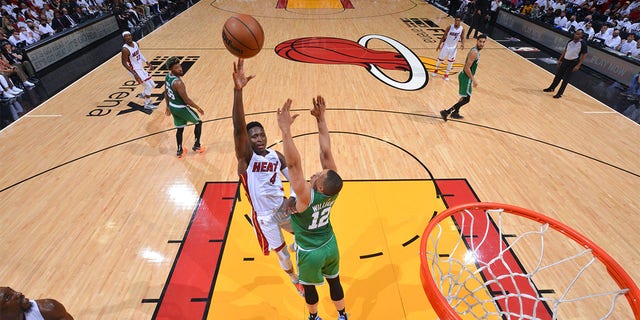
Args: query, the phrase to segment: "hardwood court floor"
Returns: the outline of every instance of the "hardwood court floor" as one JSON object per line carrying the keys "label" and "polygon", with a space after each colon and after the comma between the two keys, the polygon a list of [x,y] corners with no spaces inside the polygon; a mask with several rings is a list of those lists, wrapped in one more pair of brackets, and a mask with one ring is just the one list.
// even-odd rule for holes
{"label": "hardwood court floor", "polygon": [[[279,140],[275,111],[288,97],[302,114],[293,127],[307,174],[319,168],[315,124],[308,112],[312,97],[322,93],[329,105],[327,117],[339,170],[347,181],[432,181],[436,179],[466,179],[480,200],[510,203],[547,214],[574,227],[608,251],[627,270],[636,282],[640,281],[638,240],[640,175],[639,126],[570,86],[559,101],[542,92],[553,76],[490,39],[482,52],[477,74],[479,84],[469,105],[463,108],[464,121],[441,121],[437,112],[458,100],[456,76],[449,82],[430,77],[427,86],[417,91],[399,90],[380,81],[360,65],[303,63],[282,58],[273,51],[281,42],[303,37],[334,37],[356,42],[365,35],[379,34],[398,41],[428,63],[436,57],[435,40],[451,20],[431,6],[417,0],[351,1],[354,9],[276,8],[277,1],[201,1],[139,42],[145,56],[154,61],[153,78],[161,84],[164,72],[162,62],[171,55],[181,56],[188,71],[184,77],[189,93],[205,110],[202,140],[208,152],[176,160],[173,122],[163,114],[164,100],[154,113],[141,112],[138,91],[123,70],[117,55],[0,133],[1,166],[0,187],[1,285],[8,285],[33,298],[52,297],[64,303],[76,319],[152,319],[182,244],[170,241],[184,239],[207,182],[237,182],[231,119],[233,57],[224,48],[219,36],[225,19],[238,12],[257,16],[267,35],[262,53],[246,62],[246,72],[257,76],[244,91],[248,119],[263,122],[271,144]],[[379,265],[364,266],[357,257],[374,250],[362,245],[383,239],[395,244],[418,231],[394,233],[405,228],[424,230],[426,219],[399,221],[395,203],[424,206],[426,213],[444,210],[444,204],[430,201],[432,195],[416,192],[411,184],[397,186],[393,194],[346,190],[340,201],[346,206],[366,195],[378,213],[377,220],[366,220],[368,207],[353,215],[335,213],[333,218],[343,254],[346,301],[353,319],[413,319],[429,317],[433,312],[420,291],[417,241],[400,255],[385,249]],[[209,308],[211,319],[304,318],[304,304],[286,282],[273,257],[262,257],[242,215],[234,213],[216,277],[216,283],[210,306],[220,299],[234,302],[232,310]],[[397,52],[388,42],[373,38],[366,46],[376,51]],[[323,317],[335,318],[325,288],[321,289]],[[407,72],[382,70],[398,82],[411,79]],[[192,126],[185,129],[185,146],[192,145]],[[412,276],[411,299],[401,294]],[[458,51],[459,63],[474,42],[466,40],[467,49]],[[206,291],[194,301],[209,303]],[[250,266],[234,258],[255,258]],[[378,299],[364,299],[376,292],[383,293]],[[373,221],[385,221],[366,233]],[[161,85],[153,91],[157,98],[163,93]]]}

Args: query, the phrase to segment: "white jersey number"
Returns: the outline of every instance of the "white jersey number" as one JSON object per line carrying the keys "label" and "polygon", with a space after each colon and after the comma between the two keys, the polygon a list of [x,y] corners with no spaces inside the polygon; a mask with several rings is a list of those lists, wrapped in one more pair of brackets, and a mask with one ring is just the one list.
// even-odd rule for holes
{"label": "white jersey number", "polygon": [[329,222],[329,215],[331,207],[327,207],[320,212],[314,212],[312,216],[313,216],[313,220],[311,225],[307,228],[310,230],[316,229],[325,225]]}

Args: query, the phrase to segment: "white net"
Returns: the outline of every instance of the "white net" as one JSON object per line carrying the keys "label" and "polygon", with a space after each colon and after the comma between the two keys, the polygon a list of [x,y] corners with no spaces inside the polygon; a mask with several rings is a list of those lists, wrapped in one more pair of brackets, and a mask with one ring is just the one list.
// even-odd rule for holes
{"label": "white net", "polygon": [[595,255],[591,247],[576,242],[565,233],[554,229],[547,223],[534,220],[497,209],[493,210],[462,210],[439,222],[423,241],[426,245],[426,264],[436,286],[454,311],[461,319],[634,319],[633,310],[625,298],[629,288],[621,288],[609,274],[607,266]]}

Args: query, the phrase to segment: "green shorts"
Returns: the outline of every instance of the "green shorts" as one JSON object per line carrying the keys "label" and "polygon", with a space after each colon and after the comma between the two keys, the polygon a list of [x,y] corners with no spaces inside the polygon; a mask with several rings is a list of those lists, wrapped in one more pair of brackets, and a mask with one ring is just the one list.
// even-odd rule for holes
{"label": "green shorts", "polygon": [[463,71],[459,74],[458,78],[459,82],[459,95],[464,97],[469,96],[471,95],[472,89],[472,82],[468,76]]}
{"label": "green shorts", "polygon": [[307,285],[320,285],[324,283],[324,278],[334,278],[338,276],[339,272],[339,260],[340,260],[338,248],[335,236],[333,236],[329,241],[322,246],[312,250],[305,250],[298,247],[296,254],[297,254],[297,262],[299,273],[299,277],[300,283]]}
{"label": "green shorts", "polygon": [[196,112],[191,109],[190,107],[186,106],[182,108],[177,108],[170,105],[169,108],[172,115],[173,115],[175,128],[185,127],[189,121],[194,124],[200,121],[200,119]]}

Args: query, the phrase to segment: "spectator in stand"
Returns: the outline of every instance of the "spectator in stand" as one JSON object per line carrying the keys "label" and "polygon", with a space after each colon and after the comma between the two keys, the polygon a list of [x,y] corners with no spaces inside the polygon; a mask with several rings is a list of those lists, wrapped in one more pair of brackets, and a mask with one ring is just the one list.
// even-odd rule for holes
{"label": "spectator in stand", "polygon": [[9,43],[4,43],[1,49],[2,54],[10,64],[18,69],[23,73],[27,75],[30,83],[36,82],[37,81],[35,72],[33,67],[29,61],[24,58],[23,54],[19,54],[13,46]]}
{"label": "spectator in stand", "polygon": [[589,22],[584,25],[584,28],[582,28],[584,32],[587,36],[587,40],[592,40],[595,35],[595,31],[590,22]]}
{"label": "spectator in stand", "polygon": [[552,7],[554,11],[559,10],[563,12],[566,10],[566,5],[564,0],[560,0],[552,4]]}
{"label": "spectator in stand", "polygon": [[28,46],[38,41],[40,38],[39,34],[36,34],[27,27],[21,27],[20,29],[20,33],[22,38],[26,39],[26,45]]}
{"label": "spectator in stand", "polygon": [[631,12],[629,8],[630,3],[631,2],[627,1],[623,3],[622,6],[617,12],[618,13],[623,17],[628,16]]}
{"label": "spectator in stand", "polygon": [[601,39],[605,42],[610,39],[611,39],[611,36],[608,31],[608,25],[605,24],[601,26],[600,32],[599,32],[594,35],[593,38],[597,38]]}
{"label": "spectator in stand", "polygon": [[45,0],[29,0],[33,7],[38,9],[42,9],[44,5],[47,1]]}
{"label": "spectator in stand", "polygon": [[[149,1],[151,10],[155,16],[157,16],[162,24],[164,23],[164,20],[160,9],[158,0],[147,0]],[[457,7],[456,7],[454,12],[453,13],[455,16],[455,13],[458,9],[460,6],[460,1],[458,0],[453,0],[450,2],[458,2]],[[447,13],[450,14],[452,13]]]}
{"label": "spectator in stand", "polygon": [[637,44],[635,40],[635,35],[631,33],[630,32],[627,36],[626,40],[619,44],[616,48],[616,50],[620,51],[620,53],[625,54],[630,54],[631,50],[635,48]]}
{"label": "spectator in stand", "polygon": [[38,29],[41,35],[41,37],[46,37],[53,35],[55,32],[51,25],[48,23],[46,19],[41,19],[40,22],[39,26],[38,24]]}
{"label": "spectator in stand", "polygon": [[87,8],[91,5],[90,4],[87,0],[77,0],[75,1],[76,7],[83,7]]}
{"label": "spectator in stand", "polygon": [[55,12],[59,12],[61,9],[61,4],[60,0],[50,0],[50,6],[54,11]]}
{"label": "spectator in stand", "polygon": [[557,28],[562,28],[566,25],[568,21],[565,15],[567,14],[563,11],[558,10],[560,9],[556,9],[556,17],[554,20],[554,26]]}
{"label": "spectator in stand", "polygon": [[638,59],[640,59],[640,41],[636,41],[636,47],[630,50],[629,54],[628,55],[633,58]]}
{"label": "spectator in stand", "polygon": [[12,3],[5,0],[1,0],[3,1],[0,1],[0,5],[3,10],[9,14],[13,14],[13,10],[18,7]]}
{"label": "spectator in stand", "polygon": [[47,19],[47,23],[51,22],[54,18],[54,11],[50,6],[48,3],[45,3],[42,10],[41,9],[41,13],[44,13]]}
{"label": "spectator in stand", "polygon": [[6,59],[4,55],[0,54],[0,73],[5,75],[9,77],[15,74],[22,82],[23,86],[28,87],[33,87],[36,85],[29,81],[27,75],[21,70],[16,67],[11,65],[9,61]]}
{"label": "spectator in stand", "polygon": [[17,47],[25,47],[27,44],[27,39],[22,37],[21,31],[16,29],[8,39],[11,44]]}
{"label": "spectator in stand", "polygon": [[54,29],[56,33],[60,32],[68,28],[68,21],[66,22],[64,21],[67,19],[63,19],[62,14],[59,12],[57,10],[54,14],[54,18],[51,23],[52,28]]}
{"label": "spectator in stand", "polygon": [[24,90],[19,88],[15,86],[10,78],[1,72],[0,73],[0,86],[2,89],[2,97],[6,99],[10,99],[15,97],[23,93]]}
{"label": "spectator in stand", "polygon": [[77,23],[81,23],[88,20],[88,19],[87,15],[83,12],[83,7],[78,6],[74,8],[74,12],[70,14],[71,18]]}
{"label": "spectator in stand", "polygon": [[67,9],[67,11],[68,11],[72,10],[75,6],[75,2],[73,3],[72,3],[68,0],[60,0],[60,11],[64,10],[62,9]]}
{"label": "spectator in stand", "polygon": [[533,5],[530,16],[533,19],[538,19],[541,17],[542,13],[542,11],[537,2],[536,1]]}
{"label": "spectator in stand", "polygon": [[[581,29],[579,28],[579,24],[576,20],[576,16],[574,15],[572,15],[568,21],[563,27],[563,30],[566,31],[573,32],[576,30]],[[573,30],[570,29],[573,27]],[[570,30],[572,31],[569,31]]]}
{"label": "spectator in stand", "polygon": [[613,49],[614,49],[620,44],[622,40],[620,36],[620,31],[617,29],[616,28],[613,32],[612,36],[609,40],[605,41],[605,45],[610,48]]}
{"label": "spectator in stand", "polygon": [[12,34],[15,29],[14,25],[15,21],[12,17],[12,16],[5,12],[3,12],[2,19],[2,28],[6,33],[7,34]]}
{"label": "spectator in stand", "polygon": [[533,6],[529,0],[525,0],[524,4],[521,8],[520,12],[522,15],[529,16],[531,13]]}
{"label": "spectator in stand", "polygon": [[64,24],[66,21],[67,28],[72,28],[76,26],[77,24],[77,22],[71,17],[69,13],[69,9],[65,8],[64,7],[61,11],[61,18]]}
{"label": "spectator in stand", "polygon": [[27,3],[22,2],[20,5],[20,10],[22,15],[24,16],[25,20],[28,19],[32,19],[38,16],[38,12],[33,6],[27,5]]}

